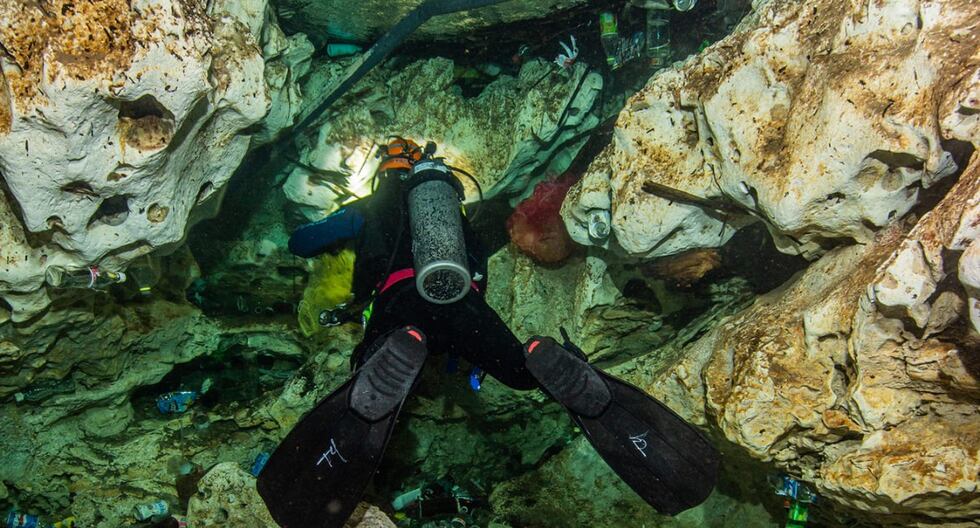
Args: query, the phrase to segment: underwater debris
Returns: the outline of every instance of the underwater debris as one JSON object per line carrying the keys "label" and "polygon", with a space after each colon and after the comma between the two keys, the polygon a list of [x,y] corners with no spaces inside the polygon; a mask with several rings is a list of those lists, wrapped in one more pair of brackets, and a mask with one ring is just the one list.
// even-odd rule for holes
{"label": "underwater debris", "polygon": [[355,257],[354,250],[347,248],[335,254],[327,253],[317,258],[297,310],[297,315],[300,328],[304,335],[309,336],[319,331],[324,327],[333,326],[356,320],[346,315],[347,304],[352,299],[353,275]]}
{"label": "underwater debris", "polygon": [[194,403],[198,397],[197,391],[176,391],[160,395],[156,400],[156,404],[157,408],[161,414],[179,414],[187,411],[190,405]]}
{"label": "underwater debris", "polygon": [[659,259],[649,268],[656,276],[672,280],[676,286],[688,287],[702,279],[706,274],[720,266],[722,262],[721,254],[717,249],[708,248],[706,249],[697,249]]}
{"label": "underwater debris", "polygon": [[56,380],[40,380],[30,385],[22,391],[15,393],[14,398],[17,403],[30,402],[38,402],[58,394],[74,393],[76,387],[74,381],[70,378]]}
{"label": "underwater debris", "polygon": [[5,526],[9,528],[37,528],[38,524],[38,517],[33,515],[23,513],[12,510],[8,513]]}
{"label": "underwater debris", "polygon": [[168,503],[163,500],[158,500],[151,503],[138,505],[134,507],[133,514],[134,518],[139,521],[149,521],[158,522],[165,519],[169,514],[170,508]]}
{"label": "underwater debris", "polygon": [[559,41],[560,46],[564,49],[564,53],[560,53],[553,62],[565,71],[571,70],[578,58],[579,52],[574,35],[570,35],[570,45],[565,43],[566,42]]}
{"label": "underwater debris", "polygon": [[476,510],[489,507],[489,501],[484,497],[479,497],[457,484],[451,478],[445,477],[400,494],[390,503],[397,513],[396,517],[402,526],[455,526],[463,527],[472,525],[474,521],[473,516]]}
{"label": "underwater debris", "polygon": [[326,53],[328,57],[335,58],[339,58],[346,57],[358,54],[363,51],[363,47],[356,44],[346,43],[329,43],[326,47]]}
{"label": "underwater debris", "polygon": [[522,251],[541,263],[552,264],[560,262],[569,256],[574,246],[559,213],[563,201],[569,189],[577,180],[579,176],[570,174],[553,181],[543,181],[536,186],[532,196],[520,203],[507,221],[507,229],[513,243]]}
{"label": "underwater debris", "polygon": [[805,528],[808,519],[809,505],[817,502],[817,495],[805,484],[787,475],[770,475],[767,480],[775,488],[775,495],[785,497],[785,505],[787,509],[786,528]]}
{"label": "underwater debris", "polygon": [[75,528],[77,523],[75,516],[70,516],[60,521],[52,523],[43,522],[39,516],[18,512],[14,510],[9,510],[4,526],[7,528]]}
{"label": "underwater debris", "polygon": [[617,69],[622,65],[620,59],[619,48],[621,40],[618,31],[618,21],[616,15],[611,12],[602,12],[599,16],[600,38],[606,57],[607,65],[613,70]]}
{"label": "underwater debris", "polygon": [[588,212],[588,229],[589,235],[593,240],[600,241],[605,240],[611,233],[611,214],[609,210],[605,209],[594,209]]}
{"label": "underwater debris", "polygon": [[647,193],[652,194],[673,202],[676,202],[711,210],[724,215],[740,215],[753,214],[763,219],[762,217],[751,210],[726,200],[705,198],[658,183],[648,180],[642,184],[642,190]]}
{"label": "underwater debris", "polygon": [[46,283],[51,287],[65,289],[92,289],[101,290],[126,281],[127,277],[123,271],[115,272],[102,269],[97,266],[93,265],[82,269],[71,270],[58,266],[50,266],[45,272]]}
{"label": "underwater debris", "polygon": [[264,468],[270,457],[270,453],[266,451],[262,451],[257,455],[252,464],[249,471],[252,476],[258,477],[261,472]]}

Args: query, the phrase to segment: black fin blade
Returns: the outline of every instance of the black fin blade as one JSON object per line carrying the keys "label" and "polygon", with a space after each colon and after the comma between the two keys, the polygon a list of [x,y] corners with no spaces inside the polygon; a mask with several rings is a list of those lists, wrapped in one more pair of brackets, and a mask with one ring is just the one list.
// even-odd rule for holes
{"label": "black fin blade", "polygon": [[721,455],[698,430],[663,404],[634,386],[599,371],[612,393],[612,403],[601,416],[594,418],[573,416],[595,449],[617,474],[642,498],[662,514],[673,515],[702,503],[711,493],[716,483]]}
{"label": "black fin blade", "polygon": [[294,427],[273,454],[259,476],[257,487],[273,518],[284,528],[341,528],[356,507],[380,462],[397,413],[393,413],[386,420],[370,423],[357,416],[348,407],[349,394],[353,381],[349,381],[319,404],[316,408]]}
{"label": "black fin blade", "polygon": [[258,479],[257,488],[274,519],[284,528],[342,528],[355,508],[378,467],[402,406],[421,370],[427,354],[425,336],[414,327],[405,327],[380,338],[385,340],[378,350],[351,379],[321,402],[291,430],[270,458]]}

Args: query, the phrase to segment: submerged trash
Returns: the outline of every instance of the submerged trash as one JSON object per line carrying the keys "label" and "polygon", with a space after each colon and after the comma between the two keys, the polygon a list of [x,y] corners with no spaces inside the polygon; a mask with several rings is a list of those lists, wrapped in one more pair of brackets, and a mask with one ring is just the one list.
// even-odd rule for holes
{"label": "submerged trash", "polygon": [[19,403],[26,402],[38,402],[57,394],[73,393],[75,390],[75,384],[73,380],[69,378],[58,380],[40,380],[30,385],[23,390],[14,394],[15,401]]}
{"label": "submerged trash", "polygon": [[169,504],[163,500],[159,500],[151,503],[134,506],[133,515],[139,521],[146,521],[151,520],[156,521],[161,520],[169,514]]}
{"label": "submerged trash", "polygon": [[52,266],[46,269],[45,278],[47,284],[55,288],[70,289],[105,289],[112,285],[125,282],[127,278],[125,272],[114,272],[101,269],[94,265],[83,269],[69,270],[59,266]]}
{"label": "submerged trash", "polygon": [[469,377],[470,387],[475,391],[480,391],[482,387],[482,383],[486,376],[486,372],[478,367],[474,367],[470,373]]}
{"label": "submerged trash", "polygon": [[786,528],[802,528],[807,525],[809,505],[817,502],[817,495],[805,484],[787,475],[780,474],[771,476],[767,479],[775,489],[775,494],[786,498],[784,506],[787,510]]}
{"label": "submerged trash", "polygon": [[37,516],[23,513],[12,510],[8,514],[5,527],[10,528],[38,528],[39,519]]}
{"label": "submerged trash", "polygon": [[130,264],[128,268],[128,276],[135,284],[139,295],[145,297],[151,295],[161,276],[161,270],[158,262],[149,255],[147,255],[136,261]]}
{"label": "submerged trash", "polygon": [[521,66],[526,62],[530,55],[530,47],[525,44],[520,46],[517,52],[512,56],[511,61],[513,65],[517,66]]}
{"label": "submerged trash", "polygon": [[472,519],[467,520],[477,508],[484,508],[489,504],[485,498],[474,497],[469,491],[457,485],[448,479],[440,479],[401,494],[394,499],[391,504],[395,510],[420,521],[434,520],[441,517],[442,522],[437,522],[435,526],[454,526],[464,527],[472,524]]}
{"label": "submerged trash", "polygon": [[609,237],[611,230],[611,215],[609,211],[605,209],[594,209],[588,213],[588,231],[591,238],[598,241],[604,240]]}
{"label": "submerged trash", "polygon": [[7,528],[76,528],[76,517],[70,516],[60,521],[49,523],[44,522],[39,516],[18,512],[14,510],[9,510],[4,526]]}
{"label": "submerged trash", "polygon": [[196,391],[176,391],[160,395],[156,400],[157,409],[163,414],[176,414],[185,412],[192,403],[197,400],[198,394]]}
{"label": "submerged trash", "polygon": [[512,242],[522,251],[541,263],[552,264],[560,262],[569,256],[574,246],[560,215],[560,208],[569,189],[578,179],[576,175],[567,175],[554,181],[543,181],[536,186],[531,197],[520,203],[508,219],[506,225]]}
{"label": "submerged trash", "polygon": [[265,451],[258,453],[250,468],[250,474],[255,477],[258,477],[261,472],[264,468],[270,457],[270,453]]}
{"label": "submerged trash", "polygon": [[335,58],[345,57],[357,54],[363,52],[363,47],[355,44],[345,43],[331,43],[326,45],[326,52],[328,57]]}
{"label": "submerged trash", "polygon": [[329,252],[317,258],[300,302],[297,315],[300,328],[304,335],[309,336],[319,331],[324,327],[345,323],[343,313],[352,297],[354,261],[354,251],[348,247],[335,254]]}
{"label": "submerged trash", "polygon": [[562,70],[570,70],[577,60],[579,52],[574,35],[570,35],[570,45],[560,41],[559,44],[564,49],[564,53],[559,54],[554,61]]}
{"label": "submerged trash", "polygon": [[648,9],[646,19],[646,48],[645,52],[652,66],[661,67],[666,66],[669,62],[671,57],[670,36],[670,25],[668,11],[657,9]]}

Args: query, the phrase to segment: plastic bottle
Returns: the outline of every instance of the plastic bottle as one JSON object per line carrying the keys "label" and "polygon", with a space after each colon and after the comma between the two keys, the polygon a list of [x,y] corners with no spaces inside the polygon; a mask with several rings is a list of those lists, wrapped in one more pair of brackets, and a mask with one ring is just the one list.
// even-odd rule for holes
{"label": "plastic bottle", "polygon": [[601,40],[606,56],[607,63],[611,69],[617,69],[622,65],[619,57],[620,53],[621,40],[618,31],[618,22],[615,14],[611,12],[602,12],[599,17]]}
{"label": "plastic bottle", "polygon": [[157,397],[156,402],[157,408],[161,414],[177,414],[185,412],[188,408],[199,397],[196,391],[185,391],[176,391],[163,394]]}
{"label": "plastic bottle", "polygon": [[262,451],[257,455],[252,464],[250,468],[250,474],[255,477],[258,477],[261,472],[270,458],[270,454],[266,451]]}
{"label": "plastic bottle", "polygon": [[20,512],[11,509],[8,513],[5,524],[6,528],[39,528],[39,520],[38,516],[28,514]]}
{"label": "plastic bottle", "polygon": [[675,9],[679,11],[684,12],[689,11],[695,7],[697,0],[673,0],[673,4]]}
{"label": "plastic bottle", "polygon": [[162,500],[159,500],[152,503],[138,505],[134,507],[133,514],[138,521],[161,520],[169,514],[169,506],[167,502]]}
{"label": "plastic bottle", "polygon": [[128,269],[128,277],[134,282],[140,296],[148,296],[152,294],[153,289],[159,281],[161,274],[159,263],[153,258],[147,255],[131,263]]}
{"label": "plastic bottle", "polygon": [[359,45],[346,43],[329,43],[327,46],[327,55],[332,58],[344,57],[354,55],[362,52],[363,48]]}
{"label": "plastic bottle", "polygon": [[670,59],[671,52],[670,45],[670,25],[668,11],[657,9],[650,9],[647,11],[646,24],[646,36],[647,40],[646,53],[650,60],[652,66],[662,67],[667,65]]}
{"label": "plastic bottle", "polygon": [[404,493],[398,496],[391,502],[392,508],[398,511],[403,510],[411,504],[416,502],[422,497],[422,488],[420,487]]}
{"label": "plastic bottle", "polygon": [[26,401],[31,402],[38,402],[57,394],[71,393],[75,391],[75,382],[70,378],[66,378],[61,380],[41,380],[34,383],[27,387],[23,390],[14,394],[15,401],[19,403]]}
{"label": "plastic bottle", "polygon": [[112,285],[121,283],[126,281],[126,274],[122,272],[115,272],[103,270],[96,266],[92,266],[78,270],[68,270],[59,266],[51,266],[46,269],[45,274],[46,281],[51,287],[66,289],[75,289],[79,288],[103,290]]}

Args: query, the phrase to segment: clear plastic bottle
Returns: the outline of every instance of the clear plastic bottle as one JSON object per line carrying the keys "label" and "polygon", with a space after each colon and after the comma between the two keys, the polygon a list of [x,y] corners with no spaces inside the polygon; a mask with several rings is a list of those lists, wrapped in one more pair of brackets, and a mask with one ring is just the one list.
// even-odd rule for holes
{"label": "clear plastic bottle", "polygon": [[675,9],[679,11],[684,12],[689,11],[695,7],[697,0],[673,0],[673,4]]}
{"label": "clear plastic bottle", "polygon": [[96,265],[81,269],[69,270],[59,266],[51,266],[46,269],[45,274],[47,284],[55,288],[68,289],[105,289],[114,284],[118,284],[126,281],[126,274],[122,272],[114,272],[100,269]]}
{"label": "clear plastic bottle", "polygon": [[646,53],[650,60],[651,66],[662,67],[667,65],[670,60],[671,53],[670,42],[670,30],[669,11],[658,9],[650,9],[647,11],[646,24],[646,36],[647,40]]}

